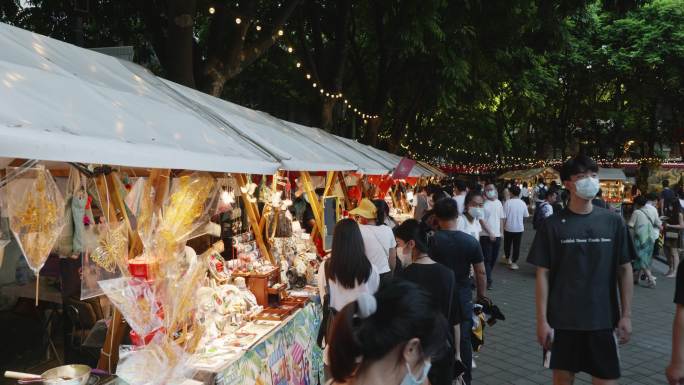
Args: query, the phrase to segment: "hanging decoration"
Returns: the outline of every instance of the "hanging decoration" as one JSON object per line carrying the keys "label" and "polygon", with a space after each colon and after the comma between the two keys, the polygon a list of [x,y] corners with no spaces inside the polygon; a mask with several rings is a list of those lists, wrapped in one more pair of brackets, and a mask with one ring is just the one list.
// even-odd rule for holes
{"label": "hanging decoration", "polygon": [[60,235],[65,222],[64,200],[56,184],[49,171],[42,166],[27,171],[10,182],[7,187],[8,206],[10,227],[29,266],[36,275],[36,306],[38,305],[39,293],[39,273]]}

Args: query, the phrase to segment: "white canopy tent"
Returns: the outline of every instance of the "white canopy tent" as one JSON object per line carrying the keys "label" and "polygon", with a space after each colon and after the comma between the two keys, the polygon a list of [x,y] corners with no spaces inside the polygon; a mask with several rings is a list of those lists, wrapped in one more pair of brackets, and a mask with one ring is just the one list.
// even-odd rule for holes
{"label": "white canopy tent", "polygon": [[329,150],[357,165],[357,171],[369,175],[384,175],[389,173],[391,169],[380,163],[368,157],[363,153],[345,143],[340,138],[321,129],[302,125],[285,121],[281,121],[299,132],[303,135],[313,139]]}
{"label": "white canopy tent", "polygon": [[599,180],[615,180],[626,181],[627,177],[622,169],[614,168],[599,168],[598,176]]}
{"label": "white canopy tent", "polygon": [[258,111],[252,110],[169,81],[163,80],[168,86],[185,97],[198,103],[204,108],[217,114],[223,121],[242,135],[265,149],[281,163],[281,169],[295,171],[341,171],[356,170],[357,166],[353,162],[338,155],[310,137],[303,135],[292,127],[269,115]]}
{"label": "white canopy tent", "polygon": [[[38,159],[50,161],[96,163],[145,168],[175,168],[205,171],[271,174],[277,169],[308,171],[336,171],[357,170],[367,174],[382,175],[392,171],[398,164],[401,157],[359,143],[353,140],[337,137],[322,130],[283,121],[261,112],[248,109],[157,77],[140,66],[27,31],[0,23],[0,114],[0,157]],[[411,172],[411,176],[435,175],[430,169],[417,164]]]}
{"label": "white canopy tent", "polygon": [[[416,162],[409,175],[410,177],[414,177],[435,176],[434,172],[424,167],[418,162]],[[391,162],[394,162],[395,166],[396,167],[402,159],[402,157],[398,155],[372,147],[373,146],[368,146],[370,150],[387,159]]]}
{"label": "white canopy tent", "polygon": [[102,163],[133,167],[173,168],[223,172],[272,173],[279,167],[276,159],[256,145],[211,117],[170,96],[149,81],[155,77],[139,66],[46,37],[0,23],[0,138],[0,157],[37,159],[67,162]]}
{"label": "white canopy tent", "polygon": [[[370,158],[380,162],[391,170],[397,167],[402,158],[400,156],[383,151],[347,138],[338,138],[341,140],[361,152],[365,154]],[[424,169],[418,164],[415,165],[408,176],[413,177],[430,176],[432,173]]]}

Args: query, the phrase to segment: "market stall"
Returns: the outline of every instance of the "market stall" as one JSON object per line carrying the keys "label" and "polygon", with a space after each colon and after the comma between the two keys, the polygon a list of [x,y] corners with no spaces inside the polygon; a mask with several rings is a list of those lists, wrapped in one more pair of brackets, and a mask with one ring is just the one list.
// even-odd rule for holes
{"label": "market stall", "polygon": [[500,175],[497,179],[502,180],[514,180],[521,183],[526,182],[530,186],[536,185],[541,178],[547,184],[553,181],[560,183],[560,173],[551,167],[546,167],[544,168],[537,168],[518,170],[512,170]]}
{"label": "market stall", "polygon": [[[311,128],[289,123],[158,78],[142,67],[0,23],[0,90],[0,161],[8,169],[0,173],[0,211],[7,220],[12,234],[0,234],[0,248],[11,238],[38,277],[49,255],[82,261],[81,293],[59,310],[66,316],[86,299],[106,297],[115,310],[104,324],[106,333],[97,367],[117,374],[131,384],[200,382],[280,384],[284,379],[296,383],[318,383],[322,374],[321,352],[314,342],[320,318],[313,281],[319,263],[312,240],[330,234],[340,212],[327,199],[335,189],[347,190],[344,172],[360,175],[387,175],[399,164],[399,157]],[[310,205],[315,224],[309,234],[290,215],[296,191]],[[425,165],[417,165],[411,175],[425,177],[439,174]],[[35,278],[36,304],[50,298]],[[313,172],[318,172],[322,196],[316,196]],[[125,334],[132,344],[122,345]]]}
{"label": "market stall", "polygon": [[[318,320],[316,306],[309,300],[316,292],[306,287],[317,269],[305,236],[285,220],[268,219],[256,204],[258,188],[248,174],[273,175],[261,184],[270,184],[271,196],[263,205],[286,220],[288,185],[275,171],[317,163],[311,151],[295,159],[287,156],[295,151],[261,145],[228,122],[225,116],[159,84],[159,80],[137,66],[1,24],[0,35],[5,49],[0,56],[0,73],[5,75],[0,112],[0,152],[4,163],[14,167],[1,174],[4,190],[2,211],[30,266],[37,275],[66,227],[77,232],[82,246],[65,256],[83,259],[84,284],[95,282],[91,290],[100,290],[117,309],[111,318],[99,366],[116,372],[131,383],[178,383],[207,371],[206,360],[224,360],[226,372],[235,372],[252,350],[285,338],[291,343],[303,324],[315,329]],[[293,357],[309,363],[308,382],[313,383],[321,370],[320,354],[307,331],[306,338],[298,338],[300,348]],[[224,214],[234,219],[231,244],[222,243],[210,224]],[[268,383],[277,383],[281,364],[262,356],[261,369],[266,365],[273,375]],[[123,349],[119,362],[119,344],[128,333],[134,345]],[[232,248],[235,259],[224,259],[219,252]],[[236,211],[244,211],[247,228]],[[355,169],[355,165],[347,163],[338,169]],[[36,285],[36,301],[44,299]],[[125,318],[132,331],[127,332],[121,318]],[[241,383],[257,380],[243,375]],[[24,161],[20,159],[41,159],[55,162]],[[317,167],[335,169],[329,162]],[[87,201],[85,210],[74,204]],[[311,184],[306,173],[302,174],[305,184]],[[56,187],[74,184],[74,189]],[[65,202],[74,202],[69,212]],[[86,214],[91,207],[98,215]],[[151,380],[149,373],[161,375]]]}
{"label": "market stall", "polygon": [[615,208],[620,208],[624,201],[631,202],[631,186],[626,185],[627,177],[622,169],[614,168],[599,168],[598,177],[600,181],[602,196],[605,201]]}

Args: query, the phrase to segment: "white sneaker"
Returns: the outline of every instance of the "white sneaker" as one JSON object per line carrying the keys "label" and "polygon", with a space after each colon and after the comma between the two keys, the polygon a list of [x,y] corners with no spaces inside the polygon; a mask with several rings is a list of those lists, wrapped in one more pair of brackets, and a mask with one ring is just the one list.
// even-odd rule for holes
{"label": "white sneaker", "polygon": [[505,257],[501,260],[501,264],[509,265],[510,267],[511,263],[511,259],[509,258],[505,258]]}
{"label": "white sneaker", "polygon": [[519,268],[519,266],[515,263],[511,263],[509,266],[511,270],[518,270]]}

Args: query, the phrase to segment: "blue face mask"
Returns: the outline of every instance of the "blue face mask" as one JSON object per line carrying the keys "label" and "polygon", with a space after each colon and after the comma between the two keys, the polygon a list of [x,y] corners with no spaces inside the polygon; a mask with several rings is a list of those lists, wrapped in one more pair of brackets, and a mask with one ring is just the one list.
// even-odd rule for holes
{"label": "blue face mask", "polygon": [[417,379],[412,373],[410,367],[408,363],[406,363],[407,373],[400,385],[420,385],[424,383],[427,379],[428,373],[431,367],[431,362],[426,361],[423,367],[421,376]]}
{"label": "blue face mask", "polygon": [[594,199],[600,188],[600,183],[598,178],[590,177],[587,177],[580,179],[575,182],[576,190],[577,195],[581,198],[587,200]]}

